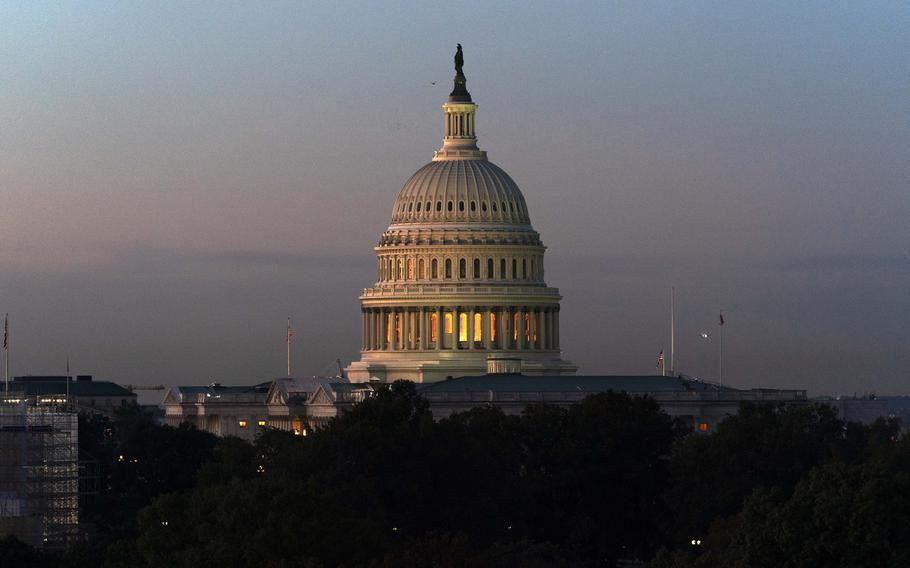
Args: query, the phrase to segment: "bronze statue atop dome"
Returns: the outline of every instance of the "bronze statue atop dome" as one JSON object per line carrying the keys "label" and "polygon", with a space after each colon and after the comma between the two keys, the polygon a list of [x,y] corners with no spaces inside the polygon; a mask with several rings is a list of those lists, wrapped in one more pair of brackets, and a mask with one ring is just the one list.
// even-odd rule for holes
{"label": "bronze statue atop dome", "polygon": [[463,69],[464,61],[462,47],[460,43],[457,46],[457,50],[455,54],[454,59],[455,69],[457,74],[463,74]]}
{"label": "bronze statue atop dome", "polygon": [[471,102],[471,97],[466,88],[466,78],[463,72],[464,58],[461,44],[459,42],[454,58],[456,74],[454,81],[454,88],[449,97],[449,101],[454,102]]}

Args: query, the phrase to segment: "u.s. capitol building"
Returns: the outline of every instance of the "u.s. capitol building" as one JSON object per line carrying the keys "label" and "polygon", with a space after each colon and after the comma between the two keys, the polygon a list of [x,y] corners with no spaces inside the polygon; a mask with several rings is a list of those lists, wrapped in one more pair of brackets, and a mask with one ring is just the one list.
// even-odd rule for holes
{"label": "u.s. capitol building", "polygon": [[361,358],[345,370],[352,381],[408,379],[420,383],[486,372],[490,356],[520,359],[524,375],[572,375],[578,368],[560,357],[560,293],[544,281],[544,245],[531,223],[527,204],[518,186],[504,170],[488,160],[486,152],[478,148],[475,121],[477,107],[467,89],[459,45],[454,90],[443,105],[444,133],[443,146],[405,183],[393,205],[391,223],[377,244],[376,283],[361,294],[362,318]]}

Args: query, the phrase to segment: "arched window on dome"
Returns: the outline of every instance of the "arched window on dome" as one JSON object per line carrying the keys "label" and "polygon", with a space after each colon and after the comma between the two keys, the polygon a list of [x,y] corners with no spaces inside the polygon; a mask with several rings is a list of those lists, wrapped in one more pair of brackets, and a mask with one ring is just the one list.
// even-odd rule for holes
{"label": "arched window on dome", "polygon": [[409,203],[408,206],[408,211],[409,213],[413,211],[413,203]]}
{"label": "arched window on dome", "polygon": [[431,206],[432,204],[429,200],[426,204],[425,210],[428,214],[429,213],[432,211],[432,207]]}
{"label": "arched window on dome", "polygon": [[422,202],[417,202],[416,206],[416,210],[419,214],[421,211]]}
{"label": "arched window on dome", "polygon": [[465,210],[465,202],[463,201],[459,201],[459,212],[464,212]]}
{"label": "arched window on dome", "polygon": [[507,278],[506,273],[506,259],[501,257],[500,262],[500,279],[505,279]]}
{"label": "arched window on dome", "polygon": [[425,280],[426,278],[425,266],[425,262],[423,258],[421,258],[418,262],[418,278],[421,280]]}
{"label": "arched window on dome", "polygon": [[507,210],[506,202],[502,201],[500,205],[501,205],[501,210],[504,214],[508,211]]}
{"label": "arched window on dome", "polygon": [[473,273],[472,275],[474,279],[478,279],[481,278],[480,260],[476,258],[473,261]]}
{"label": "arched window on dome", "polygon": [[487,208],[487,204],[484,200],[482,203],[481,201],[481,208],[482,212],[486,212],[488,207]]}
{"label": "arched window on dome", "polygon": [[522,277],[523,279],[527,279],[527,261],[526,259],[522,259]]}
{"label": "arched window on dome", "polygon": [[509,209],[510,213],[514,213],[514,202],[509,202]]}
{"label": "arched window on dome", "polygon": [[435,279],[434,280],[438,278],[438,260],[436,259],[432,259],[431,266],[431,279]]}
{"label": "arched window on dome", "polygon": [[452,263],[451,259],[446,259],[445,262],[445,278],[447,279],[451,279],[452,275]]}
{"label": "arched window on dome", "polygon": [[476,212],[476,202],[472,200],[470,203],[470,211],[472,212]]}
{"label": "arched window on dome", "polygon": [[512,278],[513,280],[517,279],[517,259],[513,258],[512,261]]}
{"label": "arched window on dome", "polygon": [[448,212],[452,212],[454,208],[454,206],[453,201],[448,201],[447,206],[447,210]]}
{"label": "arched window on dome", "polygon": [[493,279],[494,277],[494,261],[492,258],[488,258],[487,261],[487,279]]}
{"label": "arched window on dome", "polygon": [[497,212],[497,204],[496,202],[492,202],[492,212]]}
{"label": "arched window on dome", "polygon": [[437,212],[441,212],[442,208],[442,202],[440,201],[438,201],[436,206],[436,210]]}
{"label": "arched window on dome", "polygon": [[414,266],[414,262],[413,258],[407,258],[407,280],[415,280]]}
{"label": "arched window on dome", "polygon": [[466,279],[466,260],[463,258],[459,260],[459,278],[463,280],[464,279]]}

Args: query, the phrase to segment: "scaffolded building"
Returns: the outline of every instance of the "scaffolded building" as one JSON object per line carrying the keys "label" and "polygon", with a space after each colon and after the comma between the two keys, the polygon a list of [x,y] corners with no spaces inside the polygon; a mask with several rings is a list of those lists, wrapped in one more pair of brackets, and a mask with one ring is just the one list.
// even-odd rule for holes
{"label": "scaffolded building", "polygon": [[73,542],[78,533],[78,423],[77,414],[65,395],[27,396],[12,393],[5,396],[0,393],[0,536],[12,534],[24,542],[42,549],[63,549]]}

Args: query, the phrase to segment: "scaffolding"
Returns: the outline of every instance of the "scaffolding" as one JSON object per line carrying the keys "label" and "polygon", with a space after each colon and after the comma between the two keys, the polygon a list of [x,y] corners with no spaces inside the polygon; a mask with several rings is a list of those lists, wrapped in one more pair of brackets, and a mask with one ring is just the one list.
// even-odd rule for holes
{"label": "scaffolding", "polygon": [[76,411],[65,395],[31,395],[12,394],[0,397],[0,536],[10,534],[35,547],[54,550],[64,549],[76,539],[78,532],[78,420]]}

